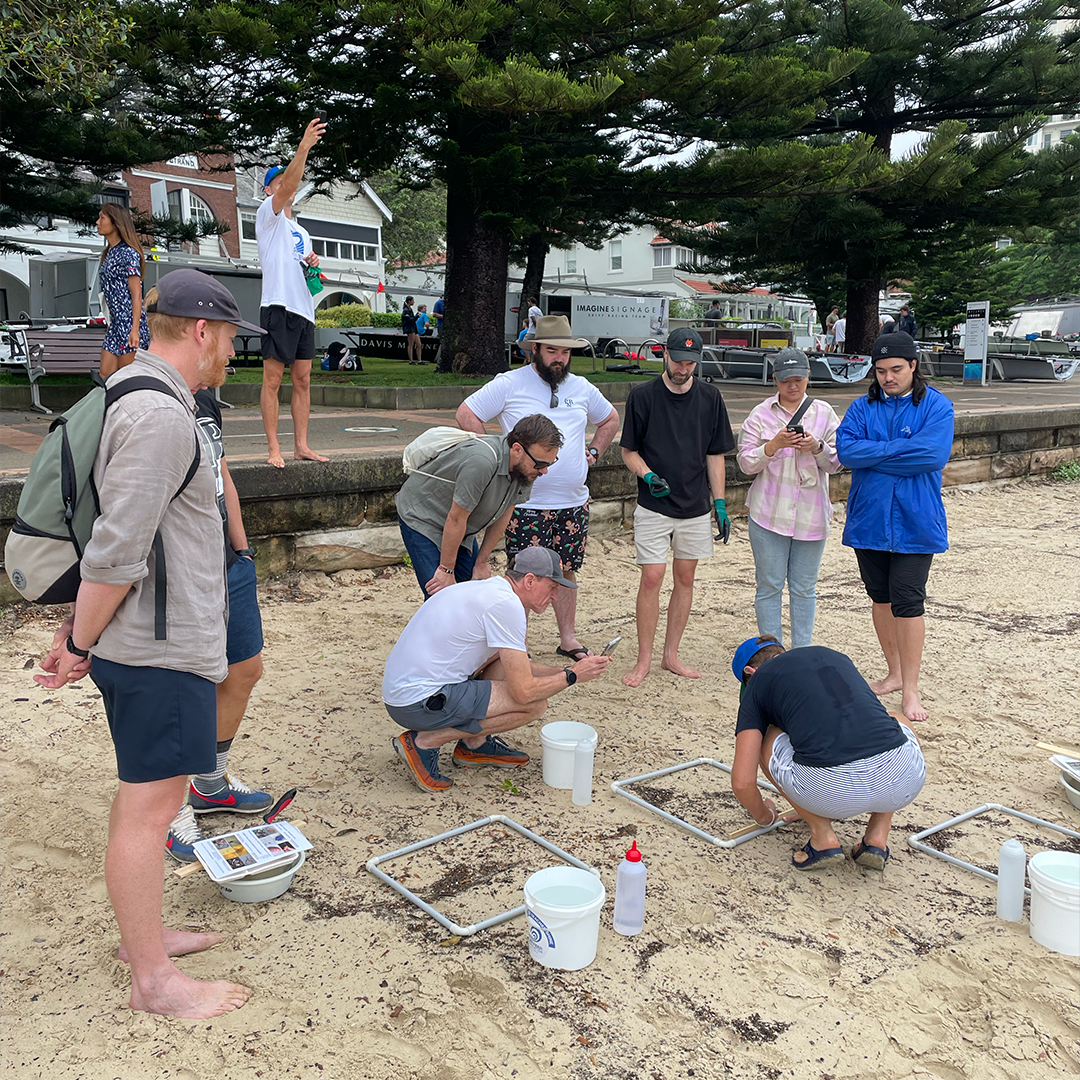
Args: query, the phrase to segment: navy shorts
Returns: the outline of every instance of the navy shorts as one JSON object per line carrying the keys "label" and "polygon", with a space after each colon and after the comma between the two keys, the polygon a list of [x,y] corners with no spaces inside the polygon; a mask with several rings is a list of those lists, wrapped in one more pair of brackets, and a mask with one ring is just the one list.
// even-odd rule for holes
{"label": "navy shorts", "polygon": [[175,777],[212,772],[216,764],[217,724],[216,686],[213,682],[195,674],[156,667],[139,667],[121,664],[94,656],[90,674],[102,695],[116,756],[119,779],[127,783],[143,783]]}
{"label": "navy shorts", "polygon": [[289,311],[283,306],[274,305],[260,308],[260,325],[268,332],[261,337],[262,356],[289,366],[297,360],[311,360],[315,357],[314,334],[314,324],[299,314]]}
{"label": "navy shorts", "polygon": [[257,599],[257,581],[254,561],[246,557],[238,557],[228,570],[227,575],[229,614],[226,645],[227,663],[231,665],[247,660],[259,654],[264,647],[261,617]]}
{"label": "navy shorts", "polygon": [[491,694],[491,681],[484,679],[470,679],[462,683],[445,685],[437,693],[418,703],[406,706],[396,706],[384,703],[388,713],[394,721],[408,730],[417,731],[453,728],[479,735],[481,729],[480,721],[486,716]]}

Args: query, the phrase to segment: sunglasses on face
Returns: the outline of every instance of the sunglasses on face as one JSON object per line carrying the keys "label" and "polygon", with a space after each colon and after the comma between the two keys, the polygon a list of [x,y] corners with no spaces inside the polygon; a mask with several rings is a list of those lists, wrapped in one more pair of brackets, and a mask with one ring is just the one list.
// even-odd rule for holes
{"label": "sunglasses on face", "polygon": [[547,461],[539,460],[532,455],[526,448],[522,447],[523,451],[530,459],[537,469],[547,469],[553,466],[557,462],[558,457],[551,461]]}

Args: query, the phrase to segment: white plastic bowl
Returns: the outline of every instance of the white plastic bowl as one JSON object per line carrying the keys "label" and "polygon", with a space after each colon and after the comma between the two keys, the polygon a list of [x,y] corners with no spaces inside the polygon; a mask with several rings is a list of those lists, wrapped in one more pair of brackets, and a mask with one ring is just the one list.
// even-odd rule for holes
{"label": "white plastic bowl", "polygon": [[1063,769],[1060,775],[1060,783],[1064,787],[1067,799],[1074,808],[1080,810],[1080,781],[1076,780]]}
{"label": "white plastic bowl", "polygon": [[218,884],[218,888],[224,897],[237,902],[254,903],[266,901],[280,896],[289,888],[296,873],[306,860],[306,852],[301,851],[297,860],[282,867],[276,867],[258,874]]}

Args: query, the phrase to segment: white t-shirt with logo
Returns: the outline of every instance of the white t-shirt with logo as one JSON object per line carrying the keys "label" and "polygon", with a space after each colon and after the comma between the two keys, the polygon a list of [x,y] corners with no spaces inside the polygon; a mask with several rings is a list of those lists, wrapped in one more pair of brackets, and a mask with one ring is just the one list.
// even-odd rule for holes
{"label": "white t-shirt with logo", "polygon": [[304,228],[284,213],[274,214],[271,197],[267,197],[259,207],[256,216],[256,232],[259,258],[262,270],[261,307],[282,306],[314,323],[315,302],[306,284],[303,259],[312,252],[310,236]]}
{"label": "white t-shirt with logo", "polygon": [[580,376],[569,374],[554,392],[558,395],[558,407],[551,409],[552,387],[539,376],[531,362],[523,368],[500,374],[465,399],[465,404],[483,423],[497,418],[505,435],[524,417],[539,413],[550,418],[562,434],[563,442],[556,464],[534,482],[530,500],[517,504],[519,508],[543,510],[572,508],[584,505],[590,496],[587,488],[588,460],[585,453],[587,425],[601,423],[610,416],[613,407],[595,386]]}
{"label": "white t-shirt with logo", "polygon": [[496,577],[459,583],[443,588],[426,601],[408,623],[387,659],[382,686],[383,701],[389,705],[408,706],[422,702],[445,686],[464,682],[503,649],[526,652],[526,615],[524,607],[505,578]]}

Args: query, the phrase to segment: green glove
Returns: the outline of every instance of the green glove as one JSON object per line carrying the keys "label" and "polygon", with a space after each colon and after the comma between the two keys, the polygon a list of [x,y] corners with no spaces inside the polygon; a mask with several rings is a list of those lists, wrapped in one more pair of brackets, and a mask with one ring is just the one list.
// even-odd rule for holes
{"label": "green glove", "polygon": [[731,526],[731,522],[726,510],[726,503],[724,498],[718,498],[713,500],[714,511],[714,515],[718,528],[718,534],[715,539],[720,540],[726,545],[729,541]]}
{"label": "green glove", "polygon": [[667,482],[652,471],[646,473],[643,479],[647,485],[651,494],[655,497],[659,498],[669,496],[671,489]]}

